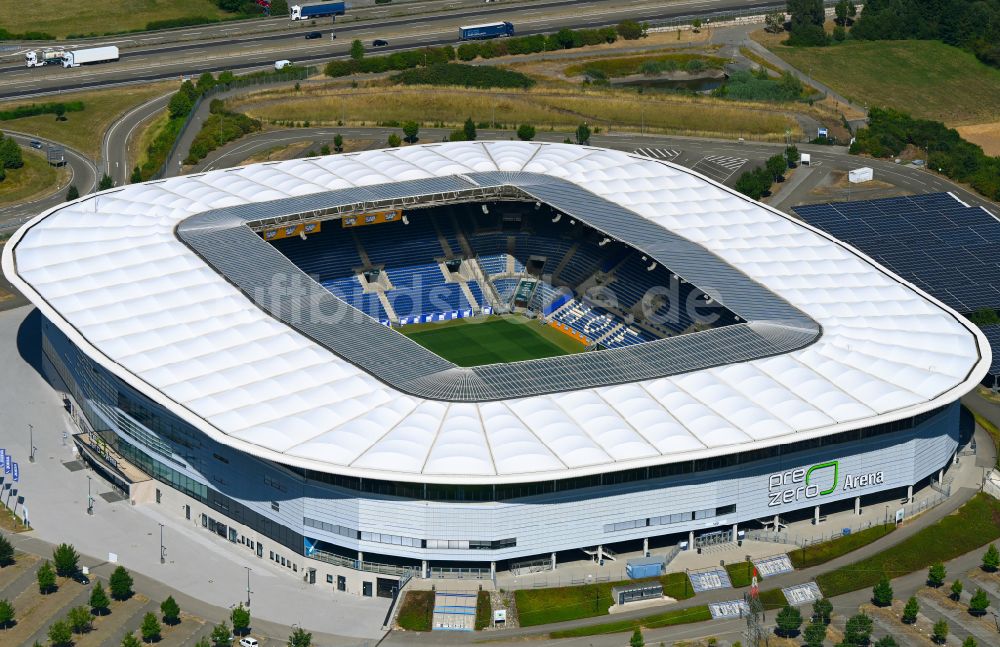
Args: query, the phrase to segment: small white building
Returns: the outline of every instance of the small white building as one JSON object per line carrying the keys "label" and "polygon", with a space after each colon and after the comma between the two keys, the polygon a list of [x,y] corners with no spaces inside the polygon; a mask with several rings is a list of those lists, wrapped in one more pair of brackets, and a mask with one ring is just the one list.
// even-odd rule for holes
{"label": "small white building", "polygon": [[863,167],[856,169],[850,170],[848,178],[850,183],[861,183],[873,180],[873,169],[870,167]]}

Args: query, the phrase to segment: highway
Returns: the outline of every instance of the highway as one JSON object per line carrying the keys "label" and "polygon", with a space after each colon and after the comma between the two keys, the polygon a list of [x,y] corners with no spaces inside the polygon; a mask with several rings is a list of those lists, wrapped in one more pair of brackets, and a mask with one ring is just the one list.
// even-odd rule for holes
{"label": "highway", "polygon": [[[289,59],[300,64],[320,64],[332,59],[346,57],[352,39],[360,39],[367,44],[376,38],[387,39],[391,45],[376,52],[383,53],[433,45],[456,44],[459,25],[503,19],[514,23],[519,35],[558,31],[562,27],[593,27],[613,24],[628,18],[651,21],[691,15],[704,15],[723,10],[773,6],[775,1],[731,0],[678,0],[665,3],[646,0],[555,0],[515,6],[484,5],[476,9],[435,12],[408,17],[377,19],[340,24],[335,27],[321,27],[324,39],[305,40],[304,33],[318,29],[305,24],[291,32],[222,36],[210,41],[170,42],[145,44],[122,51],[122,58],[116,62],[79,68],[64,69],[58,66],[28,69],[15,58],[0,66],[0,78],[3,82],[0,98],[24,97],[119,84],[177,77],[227,69],[237,71],[268,67],[276,60]],[[330,41],[330,32],[336,32],[336,40]]]}

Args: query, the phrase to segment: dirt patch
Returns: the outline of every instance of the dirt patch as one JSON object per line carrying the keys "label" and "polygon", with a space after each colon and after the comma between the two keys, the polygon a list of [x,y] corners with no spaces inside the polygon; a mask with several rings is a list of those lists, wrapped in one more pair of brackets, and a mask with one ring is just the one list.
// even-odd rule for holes
{"label": "dirt patch", "polygon": [[982,147],[985,153],[992,156],[1000,156],[1000,121],[996,122],[963,126],[955,128],[963,138]]}

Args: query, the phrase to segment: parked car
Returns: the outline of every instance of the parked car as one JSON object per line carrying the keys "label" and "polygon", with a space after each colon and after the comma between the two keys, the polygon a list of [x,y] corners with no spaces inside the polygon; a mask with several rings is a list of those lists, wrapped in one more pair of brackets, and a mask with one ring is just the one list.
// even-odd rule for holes
{"label": "parked car", "polygon": [[305,35],[305,39],[309,40],[322,38],[322,33],[318,31],[312,31],[314,32],[310,32]]}
{"label": "parked car", "polygon": [[257,639],[250,637],[242,637],[239,642],[240,647],[259,647],[259,643]]}
{"label": "parked car", "polygon": [[39,150],[43,148],[43,143],[37,140],[32,140],[29,144],[32,148],[39,149]]}
{"label": "parked car", "polygon": [[73,580],[83,585],[90,585],[90,579],[88,575],[79,570],[76,570],[71,577]]}
{"label": "parked car", "polygon": [[380,39],[377,39],[372,41],[372,47],[384,47],[388,46],[388,41]]}

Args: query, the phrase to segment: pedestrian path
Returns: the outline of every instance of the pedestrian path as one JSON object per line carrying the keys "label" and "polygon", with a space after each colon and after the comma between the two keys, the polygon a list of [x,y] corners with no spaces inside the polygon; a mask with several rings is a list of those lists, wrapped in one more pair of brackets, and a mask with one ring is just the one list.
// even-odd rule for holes
{"label": "pedestrian path", "polygon": [[435,596],[435,603],[433,611],[433,621],[432,630],[437,631],[473,631],[475,627],[475,621],[477,594],[471,593],[437,592]]}
{"label": "pedestrian path", "polygon": [[638,148],[632,152],[653,159],[671,161],[678,157],[681,154],[682,150],[678,149],[656,148]]}
{"label": "pedestrian path", "polygon": [[715,156],[707,156],[698,161],[692,168],[695,171],[718,182],[723,183],[733,175],[749,161],[747,158],[717,155]]}

